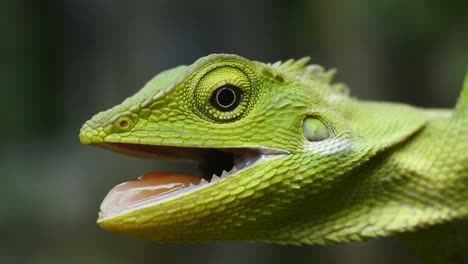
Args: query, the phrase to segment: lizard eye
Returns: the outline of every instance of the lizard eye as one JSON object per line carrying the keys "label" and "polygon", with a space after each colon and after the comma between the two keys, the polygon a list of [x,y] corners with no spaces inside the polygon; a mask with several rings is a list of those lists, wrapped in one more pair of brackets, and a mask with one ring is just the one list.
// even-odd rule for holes
{"label": "lizard eye", "polygon": [[[197,109],[202,118],[218,123],[223,123],[234,122],[245,116],[251,109],[256,101],[258,93],[258,84],[255,73],[252,69],[240,62],[230,61],[220,61],[219,64],[209,64],[206,69],[204,67],[192,78],[197,81],[193,83],[193,95],[189,95],[188,98]],[[187,84],[191,85],[190,80]]]}
{"label": "lizard eye", "polygon": [[226,112],[231,111],[238,107],[242,99],[243,92],[240,88],[229,84],[227,84],[220,87],[214,91],[210,99],[210,102],[213,107],[222,112]]}

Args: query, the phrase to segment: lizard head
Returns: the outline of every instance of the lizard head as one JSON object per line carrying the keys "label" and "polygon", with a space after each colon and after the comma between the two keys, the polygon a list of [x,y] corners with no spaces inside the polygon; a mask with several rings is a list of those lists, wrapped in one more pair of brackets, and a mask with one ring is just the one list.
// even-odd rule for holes
{"label": "lizard head", "polygon": [[[215,54],[200,59],[190,66],[180,66],[160,73],[134,95],[115,107],[97,114],[83,125],[79,137],[83,143],[138,157],[161,159],[178,159],[194,161],[200,166],[202,177],[164,172],[149,173],[135,181],[122,184],[112,189],[102,203],[98,224],[108,230],[160,241],[255,240],[283,243],[320,243],[322,238],[313,238],[305,233],[306,227],[331,215],[323,201],[333,196],[330,190],[342,176],[356,168],[376,152],[374,144],[368,144],[370,137],[364,133],[373,125],[364,126],[354,121],[363,116],[348,114],[359,110],[348,96],[343,85],[330,83],[335,71],[325,71],[318,65],[306,65],[308,58],[287,61],[283,63],[267,64],[251,61],[235,55]],[[373,138],[379,137],[380,148],[385,147],[385,139],[377,134]]]}

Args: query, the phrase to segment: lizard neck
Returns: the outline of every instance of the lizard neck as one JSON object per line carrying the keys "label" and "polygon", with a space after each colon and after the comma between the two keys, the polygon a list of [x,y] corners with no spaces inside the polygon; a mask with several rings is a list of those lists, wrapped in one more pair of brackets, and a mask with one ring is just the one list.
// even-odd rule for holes
{"label": "lizard neck", "polygon": [[440,116],[431,120],[418,132],[383,155],[383,159],[379,166],[371,174],[373,178],[380,178],[376,184],[381,184],[388,192],[381,194],[382,198],[390,205],[393,201],[399,203],[402,208],[408,208],[409,215],[400,214],[407,222],[407,229],[421,228],[468,217],[468,134],[465,127],[457,120],[452,118],[449,112],[440,112]]}
{"label": "lizard neck", "polygon": [[[437,117],[430,120],[419,130],[405,140],[377,154],[368,161],[353,170],[349,171],[333,184],[333,188],[326,188],[320,191],[313,187],[300,207],[301,218],[294,226],[302,236],[294,239],[302,239],[308,243],[341,242],[377,237],[387,236],[430,227],[468,217],[467,198],[468,173],[467,140],[461,143],[450,133],[460,133],[448,118]],[[451,129],[449,135],[444,135],[446,129]]]}
{"label": "lizard neck", "polygon": [[430,218],[423,219],[414,226],[421,232],[413,232],[402,234],[400,237],[404,243],[425,260],[443,263],[452,263],[448,260],[454,260],[458,253],[466,249],[468,242],[466,234],[468,230],[468,137],[467,125],[468,120],[454,116],[455,117],[437,119],[429,122],[421,132],[415,135],[414,139],[403,145],[401,151],[396,151],[389,159],[398,169],[398,177],[406,179],[402,187],[396,188],[409,196],[413,196],[415,200],[420,200],[424,204],[427,211],[433,211]]}
{"label": "lizard neck", "polygon": [[402,144],[395,147],[394,151],[390,151],[390,155],[381,170],[385,170],[385,168],[394,168],[393,176],[396,181],[404,184],[400,188],[406,188],[409,196],[410,192],[424,199],[428,206],[438,206],[452,209],[467,214],[468,191],[465,189],[468,184],[468,134],[465,128],[456,119],[450,118],[450,114],[445,116],[428,121],[424,128]]}

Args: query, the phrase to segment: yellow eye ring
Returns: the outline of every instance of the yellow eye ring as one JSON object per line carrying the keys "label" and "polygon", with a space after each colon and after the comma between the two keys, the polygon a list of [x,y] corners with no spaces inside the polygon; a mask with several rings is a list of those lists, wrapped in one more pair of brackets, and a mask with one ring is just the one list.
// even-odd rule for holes
{"label": "yellow eye ring", "polygon": [[232,65],[225,65],[214,68],[200,74],[199,81],[194,85],[193,96],[194,104],[205,118],[215,122],[223,122],[221,123],[233,122],[245,116],[252,107],[256,97],[256,89],[254,89],[256,83],[254,73],[249,71],[245,71],[233,63]]}

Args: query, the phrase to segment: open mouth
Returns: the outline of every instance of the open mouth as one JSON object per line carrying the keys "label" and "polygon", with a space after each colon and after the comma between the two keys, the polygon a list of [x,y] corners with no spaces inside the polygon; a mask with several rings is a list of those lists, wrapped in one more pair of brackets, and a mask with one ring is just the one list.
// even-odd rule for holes
{"label": "open mouth", "polygon": [[94,146],[135,157],[155,159],[186,160],[193,161],[197,163],[201,171],[201,176],[178,174],[167,172],[151,172],[144,175],[135,180],[122,183],[112,188],[101,204],[100,212],[98,222],[105,219],[144,207],[152,205],[187,194],[191,192],[215,183],[220,180],[230,177],[245,169],[250,167],[266,159],[272,158],[278,154],[286,154],[282,151],[266,149],[240,148],[228,148],[224,149],[210,148],[175,147],[117,143],[101,143]]}

